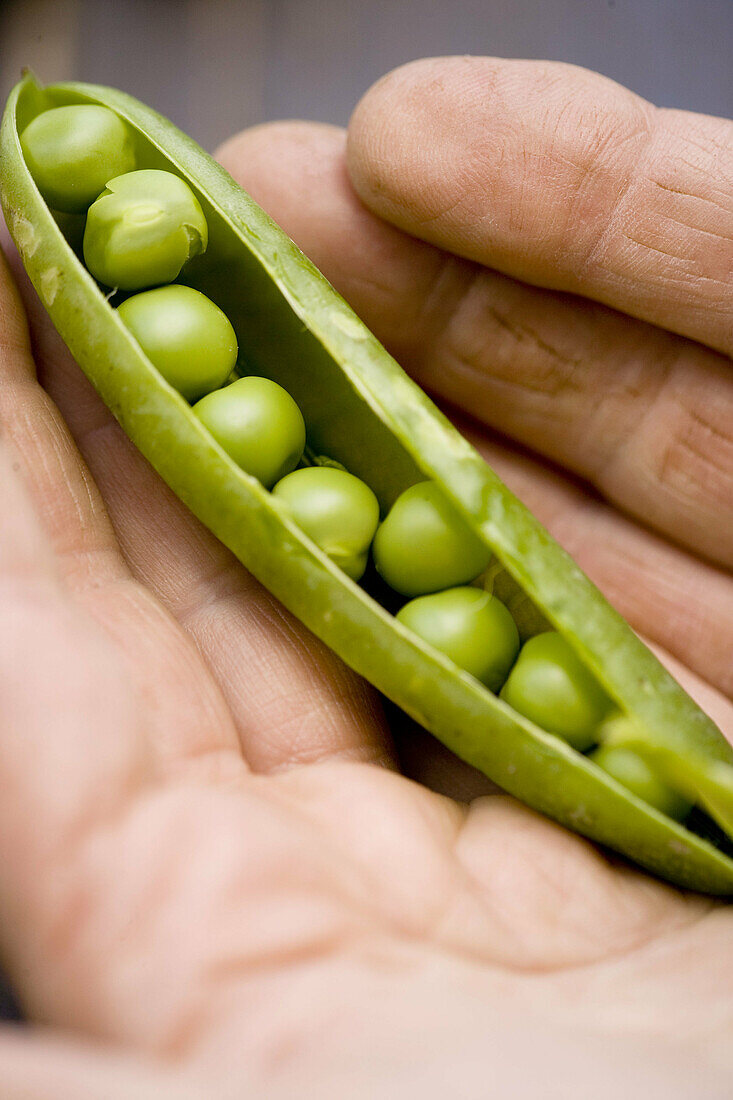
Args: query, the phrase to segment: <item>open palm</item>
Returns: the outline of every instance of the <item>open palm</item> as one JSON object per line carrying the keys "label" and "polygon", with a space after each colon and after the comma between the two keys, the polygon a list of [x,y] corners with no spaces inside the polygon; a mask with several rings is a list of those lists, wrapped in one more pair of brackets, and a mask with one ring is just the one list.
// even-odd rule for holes
{"label": "open palm", "polygon": [[[177,502],[122,434],[72,363],[22,280],[40,385],[36,382],[21,302],[5,270],[0,277],[2,474],[0,699],[0,948],[30,1018],[52,1025],[54,1036],[0,1042],[4,1097],[146,1097],[613,1096],[644,1084],[645,1096],[726,1096],[733,1067],[733,922],[727,909],[656,883],[495,792],[480,797],[482,782],[410,731],[395,731],[403,767],[444,795],[402,776],[377,697],[285,612]],[[222,150],[222,161],[299,242],[424,385],[452,404],[465,430],[637,627],[671,656],[674,669],[727,732],[731,732],[731,483],[731,295],[733,197],[730,123],[659,115],[614,85],[567,67],[501,63],[460,59],[410,65],[376,86],[359,108],[351,129],[350,168],[361,195],[396,229],[362,207],[347,180],[342,132],[298,123],[250,130]],[[693,194],[680,149],[693,146],[710,194]],[[572,472],[564,475],[492,433],[500,432]],[[659,245],[669,219],[677,225],[675,257]],[[642,155],[630,153],[643,121],[648,131]]]}

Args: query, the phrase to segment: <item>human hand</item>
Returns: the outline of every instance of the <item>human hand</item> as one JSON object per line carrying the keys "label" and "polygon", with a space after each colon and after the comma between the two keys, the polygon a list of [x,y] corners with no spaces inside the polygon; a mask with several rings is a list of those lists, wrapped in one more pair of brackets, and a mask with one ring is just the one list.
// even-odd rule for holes
{"label": "human hand", "polygon": [[[658,884],[498,794],[462,806],[399,775],[375,698],[279,607],[176,502],[122,435],[70,361],[26,288],[39,376],[72,432],[33,378],[18,300],[3,278],[0,423],[13,448],[0,481],[5,521],[0,538],[2,636],[15,640],[0,656],[3,711],[0,745],[0,945],[30,1017],[104,1043],[91,1052],[57,1036],[49,1046],[8,1040],[0,1056],[7,1096],[105,1096],[340,1096],[612,1095],[644,1085],[645,1096],[727,1096],[730,1067],[732,921],[727,910]],[[255,129],[226,146],[221,159],[306,250],[422,384],[477,418],[461,425],[634,624],[691,670],[674,667],[725,731],[730,732],[731,593],[724,570],[733,555],[724,508],[731,492],[729,367],[730,309],[722,290],[731,270],[731,124],[674,115],[675,133],[613,84],[566,67],[462,59],[410,65],[379,84],[357,110],[350,137],[351,172],[362,196],[419,241],[370,215],[349,191],[341,132],[297,123]],[[668,174],[646,199],[643,185],[658,169],[651,151],[611,219],[604,198],[619,193],[634,117],[662,133]],[[674,215],[678,261],[624,240],[665,230]],[[492,435],[485,424],[594,483],[595,493]],[[694,142],[699,184],[710,184],[710,196],[685,203]],[[535,284],[582,292],[587,300],[541,290],[486,269],[484,263]],[[678,337],[587,299],[599,300],[684,332]],[[456,773],[442,759],[430,780],[457,791]],[[28,487],[42,526],[33,517],[18,480]]]}

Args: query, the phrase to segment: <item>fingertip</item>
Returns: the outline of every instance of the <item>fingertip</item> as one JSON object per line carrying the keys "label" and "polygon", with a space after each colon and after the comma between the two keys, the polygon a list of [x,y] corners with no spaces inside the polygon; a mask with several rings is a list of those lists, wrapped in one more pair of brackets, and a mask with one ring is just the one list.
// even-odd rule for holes
{"label": "fingertip", "polygon": [[474,99],[486,101],[495,82],[500,60],[488,58],[442,56],[411,61],[382,76],[360,99],[350,119],[347,136],[347,165],[352,184],[362,200],[379,215],[401,223],[400,212],[409,218],[415,213],[419,219],[429,209],[436,186],[434,175],[453,159],[446,155],[452,141],[465,142],[467,135],[463,127],[455,134],[456,114],[449,104],[458,95],[464,108]]}
{"label": "fingertip", "polygon": [[729,191],[732,123],[686,112],[660,111],[629,90],[600,74],[558,62],[469,57],[428,59],[396,69],[367,92],[355,110],[348,133],[347,162],[353,187],[370,210],[399,228],[452,253],[540,287],[580,294],[730,354],[730,210],[719,199]]}
{"label": "fingertip", "polygon": [[287,190],[300,180],[302,184],[318,179],[325,169],[343,161],[344,132],[340,127],[298,120],[281,120],[249,128],[235,135],[218,148],[214,156],[240,185],[259,201]]}
{"label": "fingertip", "polygon": [[[613,81],[583,68],[561,62],[464,55],[422,59],[404,64],[379,79],[358,102],[348,126],[347,162],[352,184],[364,202],[381,215],[414,232],[447,215],[455,231],[461,232],[456,223],[484,215],[488,203],[498,203],[502,214],[509,217],[524,194],[521,187],[536,160],[548,155],[546,144],[561,140],[567,129],[576,145],[586,140],[592,145],[605,115],[625,105],[635,126],[642,101]],[[541,195],[535,199],[543,215]]]}

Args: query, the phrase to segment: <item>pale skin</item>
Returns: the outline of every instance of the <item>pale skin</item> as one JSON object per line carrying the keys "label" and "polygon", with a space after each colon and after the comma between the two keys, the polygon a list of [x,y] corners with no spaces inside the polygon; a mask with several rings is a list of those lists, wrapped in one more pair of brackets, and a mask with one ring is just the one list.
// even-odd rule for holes
{"label": "pale skin", "polygon": [[[0,950],[32,1028],[0,1038],[3,1100],[232,1097],[618,1097],[728,1096],[733,1065],[733,918],[728,908],[669,888],[616,861],[491,789],[416,732],[396,734],[404,776],[379,703],[371,692],[288,615],[177,502],[122,435],[52,331],[7,247],[21,293],[5,265],[0,274],[0,515]],[[449,407],[461,426],[731,737],[733,733],[733,527],[733,122],[656,109],[602,77],[563,65],[456,58],[416,62],[379,81],[355,111],[349,131],[305,123],[270,124],[239,135],[219,151],[222,162],[301,245],[417,380]]]}

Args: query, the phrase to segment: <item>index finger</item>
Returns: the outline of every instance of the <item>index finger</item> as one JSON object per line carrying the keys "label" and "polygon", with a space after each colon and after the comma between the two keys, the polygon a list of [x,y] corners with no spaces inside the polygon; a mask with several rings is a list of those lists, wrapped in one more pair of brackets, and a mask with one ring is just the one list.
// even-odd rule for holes
{"label": "index finger", "polygon": [[733,350],[733,122],[677,110],[661,110],[601,75],[564,64],[480,58],[437,58],[407,64],[382,79],[365,95],[355,112],[349,129],[349,166],[353,182],[363,201],[381,216],[418,237],[535,285],[581,294],[731,354]]}

